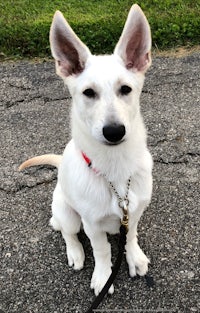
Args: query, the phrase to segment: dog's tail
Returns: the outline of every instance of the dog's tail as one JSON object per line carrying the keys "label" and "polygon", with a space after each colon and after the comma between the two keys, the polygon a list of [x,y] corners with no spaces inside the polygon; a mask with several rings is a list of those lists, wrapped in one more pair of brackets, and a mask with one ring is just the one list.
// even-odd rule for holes
{"label": "dog's tail", "polygon": [[37,156],[29,159],[21,164],[18,169],[20,171],[24,169],[32,166],[43,165],[43,164],[50,165],[54,166],[58,168],[60,164],[62,159],[62,155],[50,154],[44,154],[46,155]]}

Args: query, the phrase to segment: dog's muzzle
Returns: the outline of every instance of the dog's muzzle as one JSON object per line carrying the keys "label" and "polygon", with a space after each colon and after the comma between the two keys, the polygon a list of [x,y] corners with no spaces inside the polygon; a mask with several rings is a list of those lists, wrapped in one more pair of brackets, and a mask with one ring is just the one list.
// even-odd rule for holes
{"label": "dog's muzzle", "polygon": [[125,137],[126,130],[124,125],[120,124],[111,124],[103,127],[103,135],[105,139],[106,139],[108,144],[117,144],[121,142],[122,142],[124,135]]}

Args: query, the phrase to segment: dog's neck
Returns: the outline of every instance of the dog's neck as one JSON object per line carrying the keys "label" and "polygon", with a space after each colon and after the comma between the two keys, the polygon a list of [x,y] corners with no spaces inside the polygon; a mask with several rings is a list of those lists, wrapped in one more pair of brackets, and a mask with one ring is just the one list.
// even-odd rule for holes
{"label": "dog's neck", "polygon": [[82,128],[80,123],[74,117],[72,124],[72,137],[77,148],[82,152],[90,159],[92,163],[92,167],[100,174],[104,175],[111,181],[125,181],[128,177],[138,170],[138,165],[146,147],[146,133],[144,125],[141,117],[139,113],[137,120],[136,127],[132,130],[133,134],[125,141],[118,145],[110,146],[104,144],[96,140]]}

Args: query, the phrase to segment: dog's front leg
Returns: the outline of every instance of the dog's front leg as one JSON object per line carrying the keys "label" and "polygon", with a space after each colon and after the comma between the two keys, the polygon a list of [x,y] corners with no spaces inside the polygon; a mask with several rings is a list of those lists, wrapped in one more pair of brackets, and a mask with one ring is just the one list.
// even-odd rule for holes
{"label": "dog's front leg", "polygon": [[126,252],[126,256],[127,262],[129,266],[129,272],[131,277],[133,277],[137,274],[141,276],[143,276],[147,273],[148,269],[149,260],[139,246],[137,238],[137,229],[138,221],[135,221],[133,217],[131,217],[129,223],[129,230],[127,236]]}
{"label": "dog's front leg", "polygon": [[[107,239],[107,235],[106,232],[100,230],[97,224],[93,225],[83,221],[83,224],[85,232],[89,238],[93,249],[93,253],[95,261],[95,266],[91,281],[91,288],[94,289],[95,295],[98,295],[103,288],[109,277],[111,273],[111,265],[112,267],[111,258],[111,248],[110,244]],[[114,291],[114,286],[112,285],[109,290],[109,292],[111,295]]]}

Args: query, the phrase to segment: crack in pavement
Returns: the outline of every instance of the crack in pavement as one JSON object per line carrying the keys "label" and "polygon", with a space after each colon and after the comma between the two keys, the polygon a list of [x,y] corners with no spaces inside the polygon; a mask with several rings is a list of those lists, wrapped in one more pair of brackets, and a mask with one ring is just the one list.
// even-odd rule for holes
{"label": "crack in pavement", "polygon": [[56,177],[51,178],[51,179],[39,181],[40,182],[36,182],[32,185],[24,184],[26,183],[21,184],[18,182],[16,183],[15,188],[16,189],[8,189],[4,187],[0,187],[0,191],[7,193],[5,194],[9,194],[13,195],[16,194],[21,191],[25,189],[32,189],[39,186],[43,185],[47,185],[50,184],[56,180],[57,180],[57,174]]}
{"label": "crack in pavement", "polygon": [[[200,157],[200,153],[192,152],[188,152],[181,155],[176,156],[174,160],[168,160],[166,157],[166,160],[161,156],[156,157],[156,155],[153,159],[154,163],[160,163],[168,165],[166,164],[185,164],[192,163],[191,157],[193,159],[198,158]],[[191,158],[186,158],[189,157]]]}
{"label": "crack in pavement", "polygon": [[41,100],[45,103],[52,101],[56,101],[69,100],[72,98],[70,96],[56,97],[58,98],[44,97],[43,95],[40,95],[36,96],[30,96],[32,97],[16,100],[15,102],[11,101],[6,101],[8,102],[4,103],[4,107],[7,109],[12,107],[16,105],[17,105],[21,104],[19,103],[30,102],[36,99],[43,99]]}

